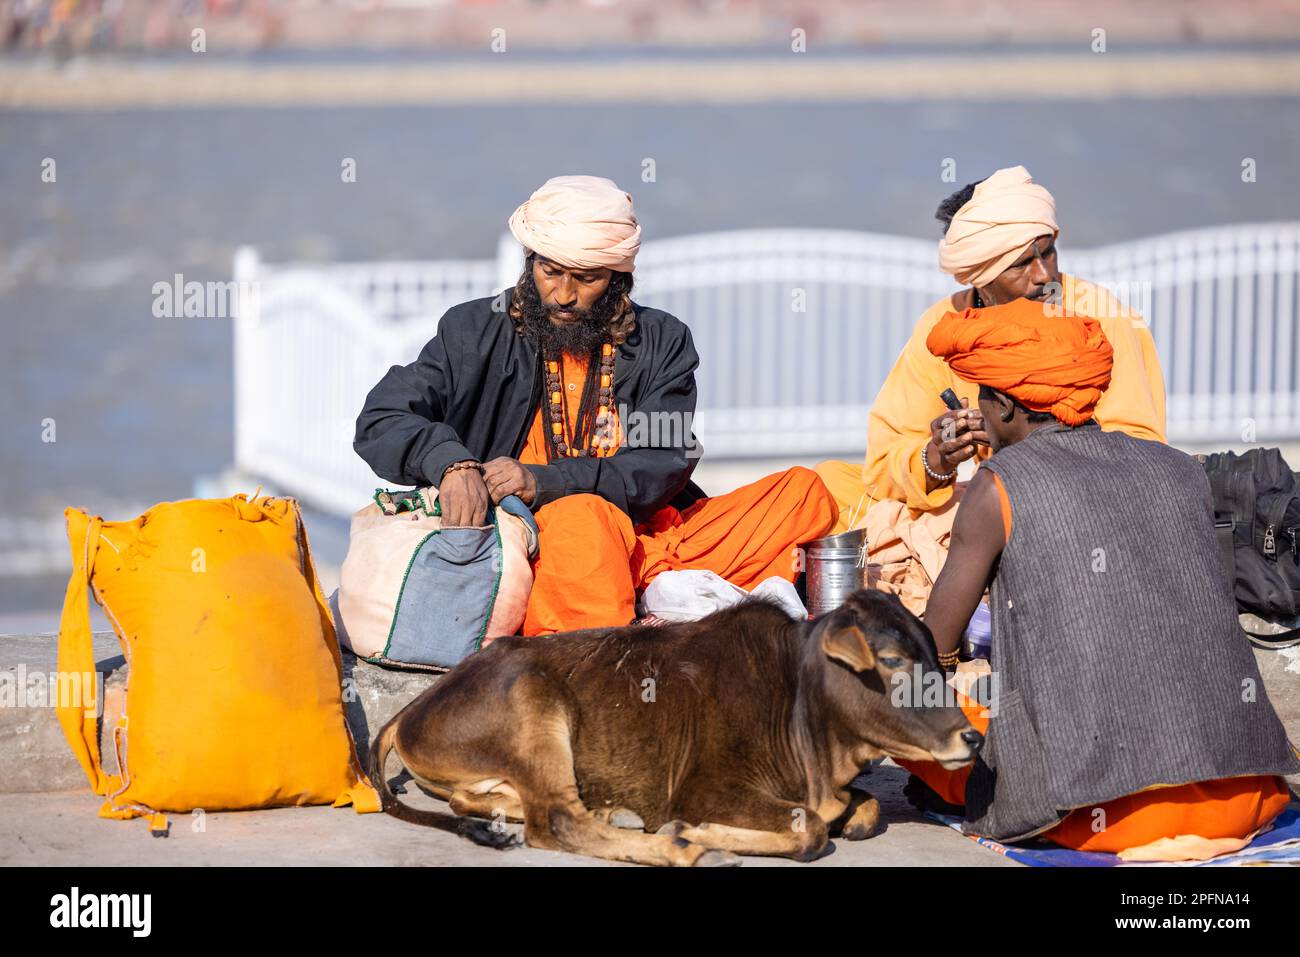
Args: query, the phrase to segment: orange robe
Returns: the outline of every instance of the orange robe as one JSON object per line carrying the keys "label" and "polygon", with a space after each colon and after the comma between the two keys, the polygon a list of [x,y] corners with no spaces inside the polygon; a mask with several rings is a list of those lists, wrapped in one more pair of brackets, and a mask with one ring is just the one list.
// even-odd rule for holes
{"label": "orange robe", "polygon": [[[534,513],[539,529],[539,554],[534,563],[534,581],[522,633],[528,636],[591,627],[623,626],[634,620],[636,595],[663,571],[687,569],[709,570],[747,591],[772,575],[794,581],[799,568],[795,545],[823,536],[836,521],[837,508],[831,495],[812,469],[794,468],[768,476],[727,494],[700,500],[683,511],[667,505],[635,528],[626,512],[596,494],[575,494],[548,503]],[[566,355],[561,372],[562,389],[570,430],[575,425],[586,371],[585,361]],[[544,409],[539,407],[520,457],[522,464],[546,464],[547,423]],[[615,441],[602,455],[617,453]]]}
{"label": "orange robe", "polygon": [[[1096,805],[1074,809],[1058,824],[1039,836],[1070,849],[1117,853],[1126,858],[1150,860],[1197,859],[1242,848],[1254,833],[1277,817],[1291,800],[1284,778],[1263,774],[1172,785],[1158,785]],[[946,802],[956,805],[965,805],[965,788],[973,766],[948,771],[936,762],[897,760],[899,764],[920,778]],[[964,713],[978,732],[987,733],[990,720],[985,708],[961,694],[957,696]],[[1000,477],[993,475],[999,494],[1005,536],[1011,535],[1011,508]],[[1095,831],[1094,822],[1104,822],[1104,827]]]}
{"label": "orange robe", "polygon": [[[1112,852],[1123,856],[1155,860],[1198,859],[1197,849],[1209,842],[1222,842],[1217,853],[1239,850],[1260,829],[1276,818],[1287,806],[1291,798],[1283,778],[1262,774],[1167,786],[1156,785],[1136,793],[1091,806],[1073,809],[1061,822],[1039,836],[1074,850]],[[898,764],[917,776],[947,803],[965,805],[965,788],[973,766],[948,771],[936,762],[896,760]],[[983,706],[959,694],[960,706],[977,731],[987,732],[990,721]],[[1148,856],[1133,853],[1149,845],[1156,845]],[[1104,828],[1094,831],[1094,821],[1104,821]]]}
{"label": "orange robe", "polygon": [[[930,439],[929,423],[945,410],[939,394],[949,387],[972,407],[978,407],[978,386],[958,377],[944,361],[930,352],[925,342],[937,322],[953,308],[951,297],[945,297],[922,316],[875,399],[870,411],[865,462],[860,464],[828,459],[815,467],[840,506],[841,517],[834,531],[846,531],[851,514],[860,514],[870,502],[885,499],[901,501],[916,511],[931,511],[944,505],[954,493],[952,483],[928,492],[919,452]],[[1165,393],[1162,373],[1151,332],[1141,318],[1120,308],[1103,288],[1065,274],[1062,278],[1062,306],[1079,314],[1096,316],[1115,353],[1111,382],[1097,404],[1094,417],[1104,430],[1120,430],[1138,438],[1165,441]],[[990,449],[978,448],[976,462],[989,457]]]}

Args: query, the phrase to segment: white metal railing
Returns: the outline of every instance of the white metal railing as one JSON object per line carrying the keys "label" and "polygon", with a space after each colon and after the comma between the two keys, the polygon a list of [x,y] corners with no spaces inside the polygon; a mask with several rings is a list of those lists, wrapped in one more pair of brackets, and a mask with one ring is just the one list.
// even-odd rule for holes
{"label": "white metal railing", "polygon": [[1300,262],[1300,223],[1272,223],[1194,230],[1062,256],[1065,270],[1108,286],[1124,300],[1138,294],[1142,299],[1132,302],[1152,328],[1165,377],[1169,439],[1183,442],[1276,440],[1300,438],[1300,379],[1297,375],[1297,279]]}
{"label": "white metal railing", "polygon": [[[956,286],[937,269],[935,242],[880,234],[827,230],[746,230],[646,241],[638,258],[635,298],[678,316],[691,326],[701,360],[696,430],[708,457],[860,455],[864,449],[869,406],[921,313]],[[350,449],[356,418],[367,392],[391,365],[412,362],[450,305],[494,293],[514,282],[523,257],[507,234],[493,260],[309,265],[263,263],[247,246],[236,255],[235,279],[258,290],[235,324],[236,467],[329,510],[355,509],[379,481]],[[1091,250],[1061,249],[1061,269],[1106,286],[1149,321],[1165,373],[1170,439],[1178,441],[1241,441],[1248,429],[1260,440],[1300,438],[1300,378],[1296,370],[1300,223],[1273,223],[1189,231]]]}

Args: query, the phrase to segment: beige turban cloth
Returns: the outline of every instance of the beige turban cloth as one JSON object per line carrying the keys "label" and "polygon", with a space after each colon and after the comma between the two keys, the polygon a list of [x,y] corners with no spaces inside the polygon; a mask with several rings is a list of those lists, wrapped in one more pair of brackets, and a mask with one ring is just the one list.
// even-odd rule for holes
{"label": "beige turban cloth", "polygon": [[940,267],[964,286],[985,286],[1025,253],[1037,237],[1050,233],[1055,237],[1059,231],[1056,220],[1054,199],[1048,190],[1034,183],[1023,165],[999,170],[975,187],[972,197],[954,216],[940,247]]}
{"label": "beige turban cloth", "polygon": [[517,208],[509,220],[509,228],[516,239],[525,247],[561,265],[577,269],[608,268],[622,272],[634,272],[634,258],[639,250],[641,232],[633,208],[631,196],[609,179],[584,175],[556,176],[545,183]]}

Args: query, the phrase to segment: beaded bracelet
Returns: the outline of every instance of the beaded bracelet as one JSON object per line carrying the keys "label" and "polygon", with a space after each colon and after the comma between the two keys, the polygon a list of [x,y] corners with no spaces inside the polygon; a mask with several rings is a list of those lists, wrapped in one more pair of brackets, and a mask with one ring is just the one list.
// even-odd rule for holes
{"label": "beaded bracelet", "polygon": [[481,473],[483,472],[483,467],[480,462],[471,460],[455,463],[445,469],[442,476],[444,480],[453,472],[458,470],[473,469]]}
{"label": "beaded bracelet", "polygon": [[955,477],[957,469],[951,471],[946,473],[939,473],[935,471],[929,466],[926,453],[928,446],[928,442],[922,449],[922,462],[925,473],[934,480],[941,483],[949,481]]}

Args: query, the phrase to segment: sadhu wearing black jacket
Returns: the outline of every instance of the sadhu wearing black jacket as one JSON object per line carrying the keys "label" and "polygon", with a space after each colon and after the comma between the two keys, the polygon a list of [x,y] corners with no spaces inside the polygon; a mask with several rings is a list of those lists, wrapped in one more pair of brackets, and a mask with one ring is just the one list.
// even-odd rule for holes
{"label": "sadhu wearing black jacket", "polygon": [[709,498],[689,479],[701,453],[692,431],[698,359],[689,329],[679,319],[629,299],[640,234],[630,195],[605,178],[565,175],[548,181],[514,212],[508,225],[527,253],[523,273],[512,290],[450,308],[415,363],[392,368],[369,394],[358,421],[354,448],[379,476],[410,486],[437,486],[446,525],[483,525],[490,504],[515,493],[533,509],[541,535],[524,635],[628,623],[634,616],[635,595],[662,571],[704,568],[747,590],[771,575],[793,580],[797,569],[793,546],[825,534],[837,520],[836,504],[814,471],[794,467],[724,495]]}

